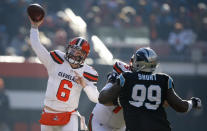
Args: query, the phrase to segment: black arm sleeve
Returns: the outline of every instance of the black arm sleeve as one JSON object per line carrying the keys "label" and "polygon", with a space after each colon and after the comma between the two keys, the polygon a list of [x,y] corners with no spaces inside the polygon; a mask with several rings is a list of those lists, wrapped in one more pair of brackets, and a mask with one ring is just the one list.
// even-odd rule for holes
{"label": "black arm sleeve", "polygon": [[116,83],[114,83],[111,87],[104,89],[100,92],[98,100],[100,101],[98,102],[107,106],[114,105],[113,103],[114,103],[119,95],[121,89],[117,81]]}
{"label": "black arm sleeve", "polygon": [[180,112],[187,112],[188,108],[188,102],[186,100],[182,100],[176,93],[173,88],[171,88],[167,90],[167,101],[168,103],[175,111]]}

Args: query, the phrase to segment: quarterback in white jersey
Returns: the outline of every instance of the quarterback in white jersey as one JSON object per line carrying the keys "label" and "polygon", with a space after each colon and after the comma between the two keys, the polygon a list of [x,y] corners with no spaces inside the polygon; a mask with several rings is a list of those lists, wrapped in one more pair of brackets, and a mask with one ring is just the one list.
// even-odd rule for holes
{"label": "quarterback in white jersey", "polygon": [[[88,123],[89,131],[124,131],[125,129],[125,124],[123,115],[123,111],[121,106],[104,106],[103,104],[97,103],[93,110],[89,119],[89,125]],[[103,88],[103,89],[107,88],[112,85],[113,81],[113,76],[115,80],[117,76],[123,72],[130,71],[130,66],[124,62],[118,61],[114,64],[113,69],[113,73],[109,74],[108,78],[108,82]]]}
{"label": "quarterback in white jersey", "polygon": [[31,46],[34,51],[40,60],[46,68],[49,76],[48,80],[46,93],[44,101],[44,106],[40,121],[41,125],[41,131],[78,131],[78,116],[80,116],[77,110],[80,96],[82,89],[84,90],[91,101],[97,103],[98,101],[98,97],[99,93],[96,86],[93,84],[96,84],[98,80],[98,75],[96,71],[91,67],[84,63],[84,59],[85,60],[90,50],[90,46],[88,42],[84,39],[80,37],[78,37],[70,41],[66,49],[66,52],[62,52],[58,50],[48,52],[46,48],[40,43],[39,34],[38,28],[42,21],[38,22],[33,22],[30,18],[31,25],[32,27],[30,31],[30,36]]}

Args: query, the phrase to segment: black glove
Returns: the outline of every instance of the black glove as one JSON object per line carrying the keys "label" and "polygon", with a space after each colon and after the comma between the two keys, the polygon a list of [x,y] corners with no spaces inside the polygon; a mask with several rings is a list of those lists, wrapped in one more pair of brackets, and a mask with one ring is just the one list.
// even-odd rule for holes
{"label": "black glove", "polygon": [[109,72],[111,73],[108,73],[107,77],[107,81],[113,83],[115,83],[118,77],[118,74],[114,72]]}
{"label": "black glove", "polygon": [[203,106],[202,105],[200,98],[194,97],[191,98],[193,104],[193,108],[199,109]]}

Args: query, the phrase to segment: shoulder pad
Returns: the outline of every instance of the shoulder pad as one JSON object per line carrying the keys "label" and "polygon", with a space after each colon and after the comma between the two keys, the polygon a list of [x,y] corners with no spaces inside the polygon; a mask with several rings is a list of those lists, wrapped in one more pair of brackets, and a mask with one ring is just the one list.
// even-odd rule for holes
{"label": "shoulder pad", "polygon": [[54,61],[55,62],[59,64],[63,64],[64,61],[63,56],[64,58],[64,53],[58,50],[53,50],[55,51],[50,51],[50,54],[52,58]]}
{"label": "shoulder pad", "polygon": [[130,71],[130,66],[127,64],[121,61],[117,61],[113,66],[113,70],[117,72],[119,74],[121,74],[123,72]]}
{"label": "shoulder pad", "polygon": [[133,72],[129,71],[128,71],[126,71],[121,74],[124,76],[134,73]]}
{"label": "shoulder pad", "polygon": [[90,66],[86,65],[85,68],[84,72],[83,73],[84,78],[88,80],[89,81],[93,82],[97,82],[98,80],[98,74],[95,69]]}
{"label": "shoulder pad", "polygon": [[174,84],[173,80],[169,75],[168,80],[168,89],[173,88],[174,88]]}
{"label": "shoulder pad", "polygon": [[174,88],[174,83],[172,77],[164,73],[158,73],[158,75],[160,75],[164,77],[167,82],[168,89],[173,88]]}
{"label": "shoulder pad", "polygon": [[125,77],[123,75],[125,74],[121,74],[120,76],[119,74],[119,83],[121,87],[123,87],[125,83]]}
{"label": "shoulder pad", "polygon": [[162,73],[154,73],[164,77],[168,78],[166,79],[171,78],[168,74]]}

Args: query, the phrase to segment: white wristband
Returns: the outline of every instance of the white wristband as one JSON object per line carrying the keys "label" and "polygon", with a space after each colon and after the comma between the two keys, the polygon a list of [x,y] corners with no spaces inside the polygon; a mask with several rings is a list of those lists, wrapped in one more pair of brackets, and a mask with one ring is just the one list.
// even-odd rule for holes
{"label": "white wristband", "polygon": [[188,108],[187,112],[188,112],[192,109],[193,105],[192,100],[188,100],[187,103],[188,101]]}

